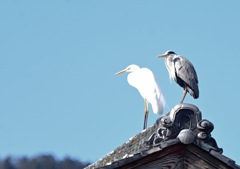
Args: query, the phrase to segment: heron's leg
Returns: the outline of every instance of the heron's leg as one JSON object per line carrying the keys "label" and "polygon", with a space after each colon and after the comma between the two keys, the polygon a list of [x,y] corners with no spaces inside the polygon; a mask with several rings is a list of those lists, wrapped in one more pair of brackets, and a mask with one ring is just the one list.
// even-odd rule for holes
{"label": "heron's leg", "polygon": [[182,104],[184,100],[187,93],[187,87],[184,87],[183,95],[181,100],[180,103]]}
{"label": "heron's leg", "polygon": [[149,113],[148,106],[148,102],[145,98],[144,101],[144,107],[145,105],[144,110],[145,114],[144,119],[144,125],[143,129],[146,129],[147,128],[148,114]]}

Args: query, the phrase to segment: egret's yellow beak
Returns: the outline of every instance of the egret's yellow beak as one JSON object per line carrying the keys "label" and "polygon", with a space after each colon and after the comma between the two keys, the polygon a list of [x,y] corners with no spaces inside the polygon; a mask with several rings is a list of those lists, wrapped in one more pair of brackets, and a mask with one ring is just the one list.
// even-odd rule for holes
{"label": "egret's yellow beak", "polygon": [[127,69],[125,69],[120,71],[115,74],[116,75],[118,75],[124,73],[130,69],[125,68]]}
{"label": "egret's yellow beak", "polygon": [[167,54],[162,54],[158,56],[155,57],[158,58],[162,58],[167,57]]}

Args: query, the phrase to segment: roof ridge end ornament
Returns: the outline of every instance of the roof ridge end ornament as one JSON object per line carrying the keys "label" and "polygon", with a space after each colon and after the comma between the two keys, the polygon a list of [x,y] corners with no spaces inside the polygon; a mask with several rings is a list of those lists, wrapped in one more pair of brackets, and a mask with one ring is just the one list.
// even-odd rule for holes
{"label": "roof ridge end ornament", "polygon": [[180,143],[181,142],[184,144],[189,144],[193,143],[202,148],[208,151],[213,150],[222,154],[223,150],[217,146],[216,140],[211,136],[211,132],[213,131],[214,127],[213,123],[205,119],[202,119],[202,114],[198,107],[194,105],[190,104],[177,104],[166,116],[160,117],[157,121],[157,127],[155,132],[151,135],[147,141],[145,141],[145,145],[149,148],[150,147],[162,146],[166,144],[170,140],[178,138]]}

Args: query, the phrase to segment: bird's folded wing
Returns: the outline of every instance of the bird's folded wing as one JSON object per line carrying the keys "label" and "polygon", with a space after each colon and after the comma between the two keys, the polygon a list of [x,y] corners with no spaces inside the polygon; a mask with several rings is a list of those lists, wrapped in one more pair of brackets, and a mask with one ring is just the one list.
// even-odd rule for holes
{"label": "bird's folded wing", "polygon": [[181,57],[176,57],[173,62],[174,62],[175,67],[176,75],[186,83],[190,88],[194,90],[194,89],[198,88],[198,78],[195,70],[193,66],[186,58]]}

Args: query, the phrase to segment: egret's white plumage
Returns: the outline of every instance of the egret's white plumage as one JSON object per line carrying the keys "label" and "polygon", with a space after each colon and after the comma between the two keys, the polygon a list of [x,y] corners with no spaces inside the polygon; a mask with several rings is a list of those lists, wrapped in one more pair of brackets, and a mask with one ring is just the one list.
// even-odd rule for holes
{"label": "egret's white plumage", "polygon": [[151,104],[153,112],[156,114],[160,114],[161,115],[163,113],[164,107],[166,103],[163,95],[155,77],[151,70],[147,68],[141,68],[138,66],[133,64],[131,65],[130,65],[125,69],[117,73],[118,74],[124,73],[125,72],[129,72],[127,79],[129,84],[137,89],[145,101],[145,111],[147,111],[147,112],[144,113],[148,113],[148,104],[149,102]]}

